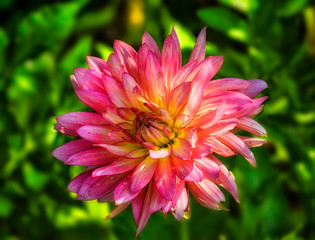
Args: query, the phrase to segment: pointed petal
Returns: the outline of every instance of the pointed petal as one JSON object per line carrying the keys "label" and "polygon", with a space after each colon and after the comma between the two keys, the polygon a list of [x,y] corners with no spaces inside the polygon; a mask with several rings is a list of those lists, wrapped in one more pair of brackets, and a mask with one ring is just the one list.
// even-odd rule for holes
{"label": "pointed petal", "polygon": [[132,175],[130,188],[132,192],[136,192],[140,190],[146,186],[149,183],[153,176],[156,168],[157,160],[152,159],[151,157],[148,157],[142,161],[135,169]]}
{"label": "pointed petal", "polygon": [[216,109],[205,114],[199,115],[201,116],[195,119],[192,124],[193,125],[197,126],[203,129],[210,127],[215,124],[220,120],[221,120],[225,112],[225,101],[223,101]]}
{"label": "pointed petal", "polygon": [[154,181],[152,181],[151,188],[151,197],[149,207],[148,206],[148,211],[151,213],[153,213],[160,210],[168,201],[169,203],[169,201],[162,197],[158,190],[157,189],[156,185]]}
{"label": "pointed petal", "polygon": [[253,98],[259,93],[263,90],[268,87],[268,86],[265,81],[257,79],[248,80],[248,82],[251,84],[248,89],[247,89],[241,92],[251,98]]}
{"label": "pointed petal", "polygon": [[181,53],[180,48],[178,51],[178,48],[175,42],[173,37],[170,34],[165,40],[163,45],[161,65],[162,67],[167,89],[170,89],[171,82],[174,77],[180,68],[181,66]]}
{"label": "pointed petal", "polygon": [[129,45],[121,41],[115,40],[114,43],[113,48],[115,53],[118,57],[119,58],[121,63],[125,66],[125,68],[127,71],[133,78],[138,79],[138,72],[137,63],[138,55],[136,51]]}
{"label": "pointed petal", "polygon": [[164,214],[165,214],[171,210],[176,204],[180,197],[185,187],[185,181],[180,179],[181,178],[176,177],[176,184],[175,193],[173,198],[172,201],[169,201],[165,204],[164,202],[163,210],[162,208]]}
{"label": "pointed petal", "polygon": [[[195,69],[197,65],[197,61],[193,61],[186,64],[181,68],[179,70],[174,77],[171,83],[171,90],[175,89],[175,88],[185,82],[188,76],[191,76],[192,73]],[[188,81],[186,82],[190,82],[192,81]]]}
{"label": "pointed petal", "polygon": [[239,118],[239,122],[237,125],[237,127],[253,134],[257,136],[266,136],[266,131],[264,128],[264,127],[254,120],[248,117],[244,116],[244,117]]}
{"label": "pointed petal", "polygon": [[235,128],[237,125],[239,121],[236,119],[232,118],[232,119],[221,120],[214,125],[205,129],[198,131],[198,137],[202,139],[205,139],[211,137],[217,137]]}
{"label": "pointed petal", "polygon": [[135,222],[137,226],[139,225],[139,221],[143,205],[146,192],[146,191],[143,190],[138,194],[136,198],[135,198],[131,201],[132,205],[133,217],[134,215]]}
{"label": "pointed petal", "polygon": [[162,196],[168,200],[172,201],[175,192],[176,182],[176,175],[171,162],[170,159],[166,158],[164,159],[160,159],[158,162],[157,168],[155,174],[155,178],[156,186],[159,192]]}
{"label": "pointed petal", "polygon": [[59,132],[66,135],[73,136],[79,136],[76,131],[74,131],[70,129],[66,128],[59,123],[57,123],[56,125],[55,123],[54,129]]}
{"label": "pointed petal", "polygon": [[209,158],[213,161],[218,165],[220,170],[219,177],[215,179],[214,180],[215,183],[223,187],[228,191],[230,192],[237,202],[239,202],[239,197],[237,188],[233,174],[229,171],[228,170],[222,162],[213,155],[212,154]]}
{"label": "pointed petal", "polygon": [[239,153],[246,159],[250,162],[251,165],[256,166],[256,162],[255,158],[253,154],[247,146],[242,140],[232,133],[228,132],[220,136],[219,139],[220,141],[235,151]]}
{"label": "pointed petal", "polygon": [[154,40],[147,31],[145,31],[142,37],[142,43],[147,45],[150,51],[154,53],[154,54],[157,58],[160,63],[161,59],[161,53],[158,46]]}
{"label": "pointed petal", "polygon": [[105,217],[105,220],[108,220],[113,218],[123,211],[128,207],[130,203],[128,202],[129,203],[125,203],[118,206],[114,209],[111,211],[109,215]]}
{"label": "pointed petal", "polygon": [[173,140],[172,149],[172,153],[173,153],[175,157],[186,160],[190,159],[191,157],[192,152],[191,151],[191,147],[189,143],[184,139],[180,138],[176,138]]}
{"label": "pointed petal", "polygon": [[64,162],[65,161],[72,155],[89,148],[94,144],[83,139],[76,139],[78,140],[71,141],[65,144],[60,146],[53,151],[52,154],[53,156],[59,160]]}
{"label": "pointed petal", "polygon": [[190,62],[196,60],[198,63],[204,60],[205,59],[206,47],[206,27],[204,27],[201,31],[198,36],[194,47],[189,58],[188,62]]}
{"label": "pointed petal", "polygon": [[207,141],[211,143],[212,144],[212,148],[213,152],[214,152],[224,157],[228,157],[233,156],[237,154],[237,152],[236,152],[226,145],[217,139],[208,139]]}
{"label": "pointed petal", "polygon": [[100,167],[94,170],[92,175],[95,177],[98,176],[112,175],[122,173],[128,172],[129,171],[136,167],[141,161],[143,159],[129,159],[121,157],[113,161],[109,164],[103,167]]}
{"label": "pointed petal", "polygon": [[150,202],[151,197],[151,193],[150,186],[147,191],[146,195],[144,199],[141,214],[139,220],[138,227],[137,231],[136,236],[137,237],[143,229],[151,215],[151,214],[148,210],[148,209]]}

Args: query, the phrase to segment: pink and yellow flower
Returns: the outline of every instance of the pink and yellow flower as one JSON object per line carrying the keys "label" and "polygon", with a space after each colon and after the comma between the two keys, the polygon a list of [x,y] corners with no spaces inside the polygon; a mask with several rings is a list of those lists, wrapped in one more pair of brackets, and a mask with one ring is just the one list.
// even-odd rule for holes
{"label": "pink and yellow flower", "polygon": [[153,39],[146,31],[143,35],[141,47],[138,52],[124,42],[114,41],[114,51],[106,61],[95,57],[88,57],[87,61],[90,69],[80,68],[75,70],[71,80],[76,93],[80,100],[96,112],[70,112],[57,117],[56,129],[63,134],[80,137],[78,139],[67,143],[54,150],[53,155],[66,164],[73,165],[86,166],[86,170],[72,180],[68,187],[69,191],[76,193],[79,200],[97,200],[101,202],[114,202],[118,206],[108,217],[112,217],[131,204],[139,234],[147,222],[151,214],[161,210],[164,214],[171,212],[179,221],[189,209],[189,192],[201,205],[214,210],[225,209],[221,203],[225,198],[218,185],[229,191],[236,201],[240,201],[233,176],[214,154],[229,157],[239,153],[253,165],[256,166],[255,157],[249,148],[264,145],[265,139],[235,135],[237,131],[244,130],[257,136],[264,136],[266,133],[263,127],[252,118],[260,112],[266,97],[253,98],[267,86],[263,80],[244,80],[236,78],[227,78],[211,80],[221,67],[223,60],[222,56],[212,56],[205,58],[206,38],[205,27],[200,33],[190,56],[188,63],[182,66],[182,57],[178,38],[174,29],[164,42],[162,53]]}

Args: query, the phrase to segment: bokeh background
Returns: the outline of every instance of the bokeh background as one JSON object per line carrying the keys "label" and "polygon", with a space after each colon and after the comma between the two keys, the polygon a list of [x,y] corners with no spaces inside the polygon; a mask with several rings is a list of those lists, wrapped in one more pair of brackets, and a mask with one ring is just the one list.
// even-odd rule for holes
{"label": "bokeh background", "polygon": [[217,77],[262,78],[270,87],[262,93],[269,96],[262,113],[257,118],[268,131],[268,145],[253,150],[258,162],[257,168],[252,168],[246,160],[238,156],[223,160],[234,173],[238,185],[241,203],[237,204],[226,191],[226,205],[231,211],[212,211],[202,207],[192,200],[191,205],[191,219],[178,222],[170,215],[154,214],[138,239],[222,240],[235,239],[280,239],[284,240],[315,239],[315,58],[315,4],[306,0],[220,0],[216,1],[196,0],[165,0],[93,1],[83,0],[73,1],[31,0],[27,1],[0,0],[0,176],[0,239],[10,240],[63,239],[102,239],[107,240],[134,239],[136,229],[130,208],[112,220],[103,220],[114,205],[78,201],[66,189],[68,182],[83,169],[67,166],[52,157],[50,151],[72,138],[56,133],[53,129],[55,117],[66,112],[86,109],[73,92],[69,77],[75,67],[87,67],[85,57],[91,55],[106,58],[111,53],[113,41],[118,38],[138,49],[143,31],[147,30],[156,40],[160,47],[174,24],[178,33],[186,62],[197,35],[203,26],[207,26],[207,55],[224,55],[225,62]]}

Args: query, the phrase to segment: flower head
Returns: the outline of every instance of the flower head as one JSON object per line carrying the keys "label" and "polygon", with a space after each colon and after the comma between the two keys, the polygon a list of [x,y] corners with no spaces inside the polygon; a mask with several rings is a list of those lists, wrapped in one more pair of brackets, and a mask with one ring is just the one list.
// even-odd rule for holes
{"label": "flower head", "polygon": [[86,170],[72,180],[68,187],[69,191],[76,193],[79,200],[97,200],[101,202],[114,202],[118,206],[108,217],[112,217],[131,204],[138,230],[137,235],[141,231],[152,213],[161,210],[164,214],[171,212],[179,221],[189,209],[189,192],[201,205],[214,210],[225,209],[221,203],[225,198],[218,185],[228,190],[237,201],[239,201],[237,189],[233,176],[222,163],[215,157],[214,153],[226,157],[240,153],[253,165],[257,164],[250,148],[264,144],[264,139],[235,135],[237,131],[244,130],[257,136],[264,136],[266,133],[263,127],[251,118],[261,111],[263,102],[267,97],[253,98],[268,85],[263,81],[255,79],[248,81],[236,78],[227,78],[211,80],[221,67],[224,58],[217,56],[205,57],[206,31],[205,27],[200,33],[190,56],[188,63],[183,66],[179,42],[175,30],[165,39],[161,53],[156,43],[146,31],[143,35],[141,47],[138,52],[124,42],[114,41],[114,51],[106,61],[95,57],[88,57],[87,61],[90,69],[81,68],[74,71],[71,80],[76,93],[80,100],[96,112],[72,112],[59,116],[55,127],[59,132],[80,138],[63,145],[54,150],[53,155],[66,164],[72,165],[87,166]]}

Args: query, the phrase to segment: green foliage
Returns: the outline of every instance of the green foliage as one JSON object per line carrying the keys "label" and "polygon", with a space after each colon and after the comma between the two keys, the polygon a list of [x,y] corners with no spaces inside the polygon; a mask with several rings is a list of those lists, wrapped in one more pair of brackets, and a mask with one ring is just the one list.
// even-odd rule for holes
{"label": "green foliage", "polygon": [[[136,230],[130,207],[111,221],[102,220],[114,206],[108,204],[78,201],[66,189],[68,182],[83,169],[75,167],[68,167],[51,156],[51,150],[72,139],[54,132],[55,117],[66,112],[87,109],[75,96],[69,78],[75,67],[86,67],[86,55],[93,55],[106,59],[111,52],[113,41],[118,38],[137,48],[141,42],[141,34],[145,29],[155,38],[159,46],[174,24],[179,36],[185,62],[188,58],[196,36],[203,26],[208,26],[207,55],[224,55],[224,65],[216,77],[263,78],[270,87],[263,93],[269,97],[262,114],[256,117],[268,131],[268,144],[254,151],[258,164],[258,168],[252,168],[241,156],[223,160],[234,173],[239,190],[241,204],[236,203],[226,191],[228,212],[217,212],[205,209],[192,200],[191,205],[191,219],[178,222],[170,215],[154,214],[138,239],[199,239],[281,239],[286,240],[315,239],[315,150],[314,146],[315,132],[315,72],[314,68],[315,30],[314,26],[315,8],[306,0],[265,1],[261,0],[219,0],[215,2],[199,1],[195,3],[183,0],[166,1],[152,0],[123,1],[115,0],[102,2],[81,0],[75,1],[33,1],[20,5],[19,1],[6,0],[0,2],[1,25],[0,30],[0,147],[1,154],[0,169],[0,239],[132,239]],[[132,14],[133,10],[143,14],[143,19]]]}

